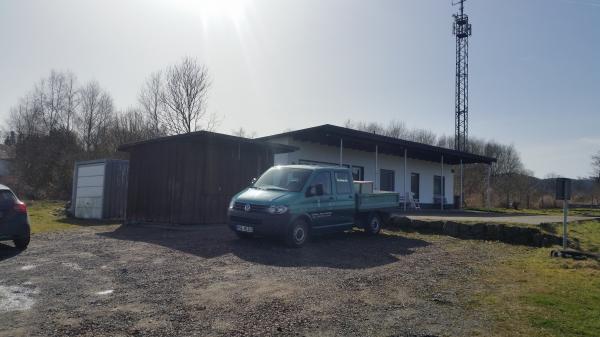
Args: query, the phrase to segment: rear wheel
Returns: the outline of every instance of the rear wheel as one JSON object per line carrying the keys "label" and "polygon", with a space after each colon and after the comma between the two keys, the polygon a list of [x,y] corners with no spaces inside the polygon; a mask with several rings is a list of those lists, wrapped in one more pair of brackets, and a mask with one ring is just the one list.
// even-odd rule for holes
{"label": "rear wheel", "polygon": [[303,220],[300,219],[293,222],[286,234],[285,240],[287,245],[294,248],[298,248],[304,245],[308,238],[309,234],[309,228],[307,223]]}
{"label": "rear wheel", "polygon": [[367,234],[372,235],[376,235],[380,232],[382,225],[382,220],[380,215],[376,213],[371,213],[368,218],[366,225],[364,229]]}
{"label": "rear wheel", "polygon": [[25,250],[30,242],[30,236],[26,236],[28,237],[15,239],[14,238],[13,242],[16,248],[17,248],[21,250]]}

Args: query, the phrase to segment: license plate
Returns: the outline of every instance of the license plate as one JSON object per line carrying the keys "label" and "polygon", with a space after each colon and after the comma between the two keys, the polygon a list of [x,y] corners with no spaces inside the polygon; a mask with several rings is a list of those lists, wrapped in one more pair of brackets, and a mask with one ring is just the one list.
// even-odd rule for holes
{"label": "license plate", "polygon": [[252,233],[254,232],[254,228],[249,226],[240,225],[236,225],[236,230],[242,232]]}

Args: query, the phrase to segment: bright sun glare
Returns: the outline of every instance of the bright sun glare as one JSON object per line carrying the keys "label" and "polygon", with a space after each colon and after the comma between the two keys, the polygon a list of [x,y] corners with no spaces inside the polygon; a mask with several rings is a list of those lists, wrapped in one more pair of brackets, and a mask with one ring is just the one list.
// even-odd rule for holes
{"label": "bright sun glare", "polygon": [[239,24],[243,18],[251,0],[179,0],[178,3],[186,10],[192,11],[199,15],[206,20],[221,20],[226,19],[230,20],[235,24]]}

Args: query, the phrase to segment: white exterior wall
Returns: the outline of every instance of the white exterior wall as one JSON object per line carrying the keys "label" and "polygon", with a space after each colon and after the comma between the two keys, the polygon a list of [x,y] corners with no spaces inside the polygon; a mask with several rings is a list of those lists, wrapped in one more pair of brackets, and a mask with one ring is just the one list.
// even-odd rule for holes
{"label": "white exterior wall", "polygon": [[75,217],[86,219],[102,219],[103,207],[104,178],[105,170],[105,163],[96,163],[92,164],[86,164],[78,166],[77,171],[76,184]]}
{"label": "white exterior wall", "polygon": [[[298,164],[300,159],[334,163],[339,163],[340,153],[339,147],[329,146],[313,143],[296,141],[287,136],[269,140],[273,142],[299,147],[298,151],[282,154],[276,154],[274,160],[275,165],[281,165]],[[406,192],[410,192],[411,173],[420,173],[420,202],[424,204],[434,204],[433,192],[434,176],[441,175],[441,162],[434,162],[411,159],[410,154],[407,161]],[[379,190],[379,176],[376,180],[375,161],[375,152],[367,152],[344,148],[342,152],[343,164],[360,166],[364,167],[364,180],[376,182],[375,189]],[[404,193],[404,157],[387,155],[379,153],[377,169],[384,169],[393,170],[395,174],[395,192]],[[454,175],[451,171],[455,166],[444,164],[445,188],[446,204],[453,204],[454,200]]]}

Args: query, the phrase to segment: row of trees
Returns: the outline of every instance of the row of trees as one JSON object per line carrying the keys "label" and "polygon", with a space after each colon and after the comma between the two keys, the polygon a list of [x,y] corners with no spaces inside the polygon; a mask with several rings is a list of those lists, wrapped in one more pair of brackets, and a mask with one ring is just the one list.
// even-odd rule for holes
{"label": "row of trees", "polygon": [[[507,207],[554,207],[556,203],[554,199],[554,179],[557,175],[552,174],[544,179],[535,178],[532,172],[526,169],[516,148],[512,144],[508,145],[476,138],[469,138],[468,151],[475,154],[496,158],[497,162],[489,168],[485,165],[479,164],[465,165],[463,186],[465,194],[465,203],[470,206],[482,206],[486,204],[486,194],[488,174],[490,174],[491,198],[492,205]],[[393,121],[384,125],[376,122],[356,122],[348,119],[344,126],[372,133],[448,148],[454,148],[454,137],[448,136],[438,136],[429,130],[408,128],[403,122]],[[575,202],[597,203],[600,196],[600,152],[593,157],[594,177],[578,179],[573,185]],[[459,189],[459,180],[455,179],[456,186],[455,191]]]}
{"label": "row of trees", "polygon": [[[117,149],[120,144],[148,139],[160,136],[215,129],[219,121],[216,115],[208,113],[206,108],[211,81],[207,68],[190,58],[185,58],[180,62],[151,74],[144,82],[140,89],[137,105],[124,110],[116,110],[111,95],[96,80],[80,84],[72,72],[51,71],[48,77],[42,79],[11,109],[8,120],[9,131],[4,141],[15,150],[14,170],[17,180],[11,183],[23,196],[31,198],[69,198],[71,191],[73,161],[105,157],[120,157]],[[515,147],[481,139],[471,138],[468,145],[470,152],[499,159],[491,168],[493,202],[497,205],[510,206],[519,203],[527,207],[552,205],[553,183],[532,177],[532,173],[525,168]],[[395,121],[386,124],[358,122],[347,120],[344,126],[374,133],[453,149],[454,137],[438,136],[429,130],[408,128],[404,123]],[[469,165],[465,167],[464,184],[467,204],[475,206],[485,204],[488,169],[486,165]],[[600,152],[593,157],[594,179],[577,182],[576,189],[583,198],[590,195],[597,200],[600,193]],[[241,128],[231,132],[238,136],[254,138],[257,134]]]}
{"label": "row of trees", "polygon": [[69,198],[74,161],[103,157],[118,157],[117,149],[120,144],[148,139],[164,135],[214,129],[218,122],[217,116],[208,114],[206,109],[210,80],[207,68],[190,58],[185,58],[180,62],[150,75],[140,90],[137,105],[123,110],[116,109],[110,93],[94,80],[80,84],[72,72],[51,71],[48,77],[43,78],[11,108],[7,123],[10,131],[5,138],[5,143],[14,147],[15,155],[13,170],[16,176],[15,188],[27,198]]}

